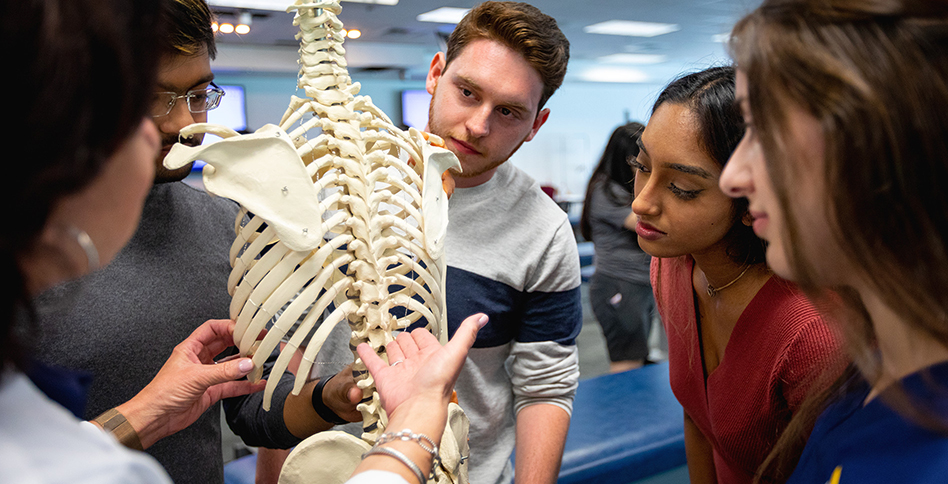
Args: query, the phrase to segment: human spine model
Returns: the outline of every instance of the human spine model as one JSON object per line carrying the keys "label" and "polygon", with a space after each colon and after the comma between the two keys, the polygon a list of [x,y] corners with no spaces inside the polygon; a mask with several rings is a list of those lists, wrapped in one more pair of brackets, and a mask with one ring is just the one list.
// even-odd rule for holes
{"label": "human spine model", "polygon": [[[220,126],[197,123],[181,131],[183,137],[206,131],[224,139],[202,147],[174,146],[164,164],[175,169],[198,159],[205,160],[204,181],[207,191],[237,201],[243,207],[236,224],[237,237],[229,253],[233,269],[227,286],[232,298],[231,317],[237,321],[234,337],[242,355],[252,355],[256,368],[249,378],[260,380],[264,362],[282,340],[287,342],[271,372],[265,391],[264,408],[268,409],[274,387],[297,353],[302,353],[293,392],[297,394],[306,382],[316,356],[333,327],[345,319],[351,329],[351,349],[366,341],[384,358],[386,345],[393,340],[392,332],[421,322],[444,342],[446,337],[444,237],[447,223],[448,168],[460,168],[456,156],[441,147],[439,138],[411,128],[406,134],[364,96],[357,96],[361,85],[351,82],[343,54],[339,0],[298,0],[286,10],[297,12],[293,23],[300,27],[300,70],[298,87],[305,91],[306,98],[294,96],[279,126],[269,124],[246,136]],[[323,476],[312,482],[344,482],[362,454],[381,436],[387,420],[374,389],[374,382],[356,354],[353,373],[365,399],[358,405],[363,417],[362,440],[341,432],[325,432],[311,437],[293,453],[316,453],[301,460],[318,465],[302,472],[323,471]],[[437,470],[438,482],[466,482],[466,418],[455,408],[442,445],[442,467]],[[273,322],[262,341],[257,336]],[[285,467],[281,482],[291,480]]]}

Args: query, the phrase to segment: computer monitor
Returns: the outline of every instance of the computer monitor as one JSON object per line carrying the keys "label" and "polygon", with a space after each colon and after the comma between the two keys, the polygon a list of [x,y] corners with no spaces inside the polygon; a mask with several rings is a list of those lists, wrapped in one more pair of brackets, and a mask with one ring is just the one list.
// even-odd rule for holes
{"label": "computer monitor", "polygon": [[221,99],[220,105],[215,109],[208,112],[208,123],[226,126],[237,131],[247,130],[246,107],[246,103],[244,87],[240,85],[219,85],[226,93]]}
{"label": "computer monitor", "polygon": [[403,125],[421,130],[423,130],[427,124],[428,120],[428,113],[431,96],[425,89],[416,89],[414,90],[403,90],[401,94],[402,120]]}

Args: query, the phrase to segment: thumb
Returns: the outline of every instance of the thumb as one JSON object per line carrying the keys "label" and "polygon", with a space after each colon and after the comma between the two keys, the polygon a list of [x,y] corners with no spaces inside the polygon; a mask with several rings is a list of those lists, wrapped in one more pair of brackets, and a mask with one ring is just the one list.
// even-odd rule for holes
{"label": "thumb", "polygon": [[209,385],[213,385],[235,380],[244,377],[252,371],[254,367],[253,362],[251,358],[241,358],[212,365],[213,371],[209,373]]}
{"label": "thumb", "polygon": [[362,390],[358,388],[359,387],[355,385],[350,386],[347,391],[347,396],[350,403],[354,405],[359,403],[363,399],[363,394]]}
{"label": "thumb", "polygon": [[487,323],[489,319],[487,315],[479,312],[478,314],[472,315],[465,319],[446,346],[452,349],[452,351],[462,351],[466,353],[474,344],[478,331]]}

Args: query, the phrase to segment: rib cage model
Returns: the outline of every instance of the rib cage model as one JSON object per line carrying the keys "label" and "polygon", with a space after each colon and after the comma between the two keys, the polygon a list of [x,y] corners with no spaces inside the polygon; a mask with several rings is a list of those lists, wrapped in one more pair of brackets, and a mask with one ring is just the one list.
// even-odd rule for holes
{"label": "rib cage model", "polygon": [[[296,354],[302,353],[293,391],[296,395],[307,381],[315,358],[333,327],[344,319],[351,327],[351,349],[366,341],[382,356],[395,331],[423,324],[444,342],[446,337],[444,237],[447,223],[447,198],[443,184],[453,187],[446,170],[461,168],[455,156],[441,146],[438,138],[411,128],[406,134],[364,96],[357,96],[361,85],[351,82],[343,54],[339,0],[299,0],[286,11],[297,11],[293,22],[300,27],[300,69],[298,87],[305,91],[306,99],[294,95],[279,126],[269,124],[246,136],[220,126],[198,123],[180,131],[183,137],[202,132],[215,134],[224,139],[198,148],[176,144],[163,162],[169,168],[178,168],[198,159],[205,161],[204,182],[209,192],[238,201],[242,209],[236,220],[237,237],[229,253],[233,269],[227,285],[232,298],[230,316],[237,321],[234,337],[242,355],[252,355],[255,367],[251,380],[261,379],[263,364],[282,341],[286,343],[271,371],[265,391],[264,408],[269,410],[272,391]],[[344,482],[360,457],[382,434],[386,421],[371,377],[356,354],[353,373],[365,399],[358,405],[363,417],[362,440],[342,432],[321,432],[297,447],[284,469],[280,482],[294,482],[288,470],[295,465],[308,482]],[[466,482],[467,422],[459,408],[453,408],[441,448],[442,466],[436,471],[438,482]],[[257,339],[263,329],[269,329],[262,341]],[[313,470],[323,475],[314,481]]]}

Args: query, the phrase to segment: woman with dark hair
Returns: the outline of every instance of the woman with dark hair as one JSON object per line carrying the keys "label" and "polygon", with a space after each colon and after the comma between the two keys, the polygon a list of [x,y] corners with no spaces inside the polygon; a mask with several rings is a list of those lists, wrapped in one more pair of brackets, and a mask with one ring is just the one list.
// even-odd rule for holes
{"label": "woman with dark hair", "polygon": [[248,357],[213,365],[213,357],[232,344],[232,321],[208,321],[178,346],[152,382],[135,397],[91,422],[81,422],[54,401],[73,391],[69,381],[31,361],[30,333],[36,330],[32,298],[54,285],[83,275],[109,263],[133,234],[154,175],[154,160],[161,142],[147,110],[152,98],[162,2],[151,0],[4,0],[0,2],[0,40],[9,47],[6,61],[17,68],[15,74],[2,76],[0,87],[7,93],[6,107],[15,126],[4,125],[12,143],[20,144],[30,158],[9,160],[4,169],[11,182],[0,193],[0,205],[7,208],[0,232],[0,363],[0,482],[167,482],[168,478],[156,462],[143,453],[130,452],[117,444],[140,449],[191,424],[213,401],[263,388],[238,379],[253,369]]}
{"label": "woman with dark hair", "polygon": [[638,154],[638,139],[645,125],[634,122],[620,126],[614,130],[599,162],[592,174],[587,187],[580,224],[581,233],[585,239],[594,243],[596,270],[590,280],[589,291],[590,305],[604,333],[610,360],[610,371],[614,373],[641,367],[649,354],[648,339],[655,305],[649,280],[649,265],[651,257],[640,249],[634,229],[636,221],[631,209],[633,172],[628,162]]}
{"label": "woman with dark hair", "polygon": [[[948,172],[948,1],[768,0],[736,25],[731,48],[738,65],[737,92],[749,128],[721,177],[721,188],[731,196],[749,198],[754,231],[769,242],[765,257],[776,273],[795,281],[813,298],[833,305],[854,364],[834,387],[806,402],[807,413],[796,417],[762,470],[766,473],[797,483],[945,482],[948,470],[948,192],[944,188]],[[821,411],[798,464],[793,456]]]}
{"label": "woman with dark hair", "polygon": [[691,482],[749,483],[824,367],[838,367],[838,344],[819,313],[792,284],[772,275],[764,262],[764,244],[754,235],[745,199],[731,199],[718,188],[718,177],[743,133],[742,118],[734,96],[734,67],[716,67],[675,79],[660,93],[639,144],[632,209],[638,218],[636,229],[642,249],[654,256],[651,268],[652,287],[668,338],[671,387],[684,408],[686,450]]}

